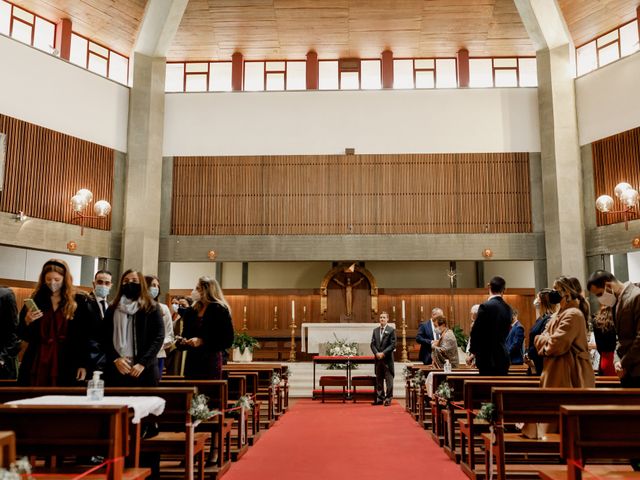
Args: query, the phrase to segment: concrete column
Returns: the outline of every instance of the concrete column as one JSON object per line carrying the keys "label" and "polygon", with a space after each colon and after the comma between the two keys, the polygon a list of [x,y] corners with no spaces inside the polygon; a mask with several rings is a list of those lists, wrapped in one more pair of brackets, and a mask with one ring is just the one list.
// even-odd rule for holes
{"label": "concrete column", "polygon": [[66,60],[70,60],[72,25],[71,20],[66,18],[59,21],[56,26],[55,47],[59,52],[59,57]]}
{"label": "concrete column", "polygon": [[79,284],[83,286],[91,286],[94,278],[95,261],[95,257],[85,256],[81,256],[81,276]]}
{"label": "concrete column", "polygon": [[158,277],[160,281],[160,288],[162,293],[159,298],[161,303],[165,303],[166,295],[170,289],[170,274],[171,266],[170,262],[159,262],[158,267]]}
{"label": "concrete column", "polygon": [[382,51],[381,71],[382,75],[382,89],[392,89],[394,82],[394,71],[393,56],[393,52],[389,50]]}
{"label": "concrete column", "polygon": [[470,77],[469,70],[469,50],[462,48],[457,53],[457,63],[458,85],[461,88],[465,88],[469,86],[469,81]]}
{"label": "concrete column", "polygon": [[535,286],[536,292],[544,288],[549,288],[553,285],[548,282],[547,274],[546,261],[544,260],[534,260],[534,276]]}
{"label": "concrete column", "polygon": [[319,66],[317,53],[314,51],[309,51],[306,56],[306,90],[318,90],[319,86]]}
{"label": "concrete column", "polygon": [[586,276],[586,258],[583,203],[582,174],[575,101],[574,80],[571,75],[571,57],[572,49],[571,38],[557,1],[529,0],[514,0],[525,27],[536,47],[537,55],[538,95],[540,126],[542,183],[547,274],[549,284],[560,275],[575,276],[583,282]]}
{"label": "concrete column", "polygon": [[158,265],[162,180],[162,156],[166,62],[164,58],[152,57],[135,52],[134,59],[133,84],[130,92],[128,142],[128,155],[126,169],[126,180],[122,250],[122,269],[139,269],[146,274],[158,274]]}
{"label": "concrete column", "polygon": [[243,91],[243,78],[244,70],[243,55],[239,52],[235,52],[232,56],[232,91]]}

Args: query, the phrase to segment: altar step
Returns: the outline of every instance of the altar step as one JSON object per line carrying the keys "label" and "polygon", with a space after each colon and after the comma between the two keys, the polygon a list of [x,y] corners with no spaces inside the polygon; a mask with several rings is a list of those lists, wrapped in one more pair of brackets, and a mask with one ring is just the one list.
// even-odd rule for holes
{"label": "altar step", "polygon": [[[313,362],[294,362],[296,363],[282,362],[287,365],[291,374],[289,380],[289,396],[293,398],[311,398],[313,387]],[[395,362],[394,398],[405,398],[405,383],[403,371],[407,364]],[[328,370],[325,365],[316,365],[316,389],[318,389],[319,378],[324,375],[338,376],[347,374],[345,370]],[[352,371],[352,376],[369,375],[375,376],[374,368],[374,364],[365,364]]]}

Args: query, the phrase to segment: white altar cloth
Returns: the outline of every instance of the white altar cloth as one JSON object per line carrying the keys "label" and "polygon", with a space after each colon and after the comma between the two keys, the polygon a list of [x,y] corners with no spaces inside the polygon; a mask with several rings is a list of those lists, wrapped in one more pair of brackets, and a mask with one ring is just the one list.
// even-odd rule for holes
{"label": "white altar cloth", "polygon": [[7,404],[22,405],[70,406],[109,406],[113,405],[120,406],[126,406],[133,409],[134,415],[131,423],[137,424],[143,418],[151,414],[158,416],[164,411],[166,402],[163,398],[155,396],[105,396],[101,401],[90,401],[87,396],[53,395],[47,395],[38,397],[7,402]]}
{"label": "white altar cloth", "polygon": [[[379,322],[371,322],[369,323],[303,323],[301,326],[301,351],[309,353],[324,353],[319,351],[319,344],[336,341],[336,337],[351,342],[370,344],[374,328],[379,327]],[[388,326],[395,328],[395,324],[388,322]]]}

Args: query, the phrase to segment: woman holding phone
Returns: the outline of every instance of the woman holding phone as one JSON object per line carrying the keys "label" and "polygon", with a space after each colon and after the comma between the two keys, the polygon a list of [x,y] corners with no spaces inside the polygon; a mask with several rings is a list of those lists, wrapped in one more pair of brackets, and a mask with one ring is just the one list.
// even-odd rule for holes
{"label": "woman holding phone", "polygon": [[87,327],[89,323],[89,313],[85,296],[76,292],[67,263],[62,260],[52,259],[44,264],[35,289],[31,297],[25,301],[25,305],[20,314],[18,333],[20,339],[28,343],[19,371],[18,384],[26,386],[71,386],[85,380],[89,361]]}

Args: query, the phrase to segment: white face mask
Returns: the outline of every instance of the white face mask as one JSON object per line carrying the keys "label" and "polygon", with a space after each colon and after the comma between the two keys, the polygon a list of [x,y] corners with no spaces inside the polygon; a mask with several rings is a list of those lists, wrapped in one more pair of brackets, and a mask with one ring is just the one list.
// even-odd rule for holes
{"label": "white face mask", "polygon": [[180,304],[172,304],[172,309],[174,313],[178,313],[179,305]]}
{"label": "white face mask", "polygon": [[191,298],[192,298],[194,302],[198,302],[201,300],[201,296],[199,292],[195,289],[191,291]]}
{"label": "white face mask", "polygon": [[150,287],[149,290],[150,295],[154,300],[159,294],[159,288],[157,287]]}
{"label": "white face mask", "polygon": [[617,300],[616,296],[611,292],[607,292],[606,289],[602,294],[601,296],[597,297],[599,302],[602,306],[608,307],[612,307],[616,304]]}
{"label": "white face mask", "polygon": [[55,281],[49,281],[51,282],[46,282],[47,287],[51,290],[52,293],[54,293],[61,289],[62,287],[62,281],[57,282]]}

